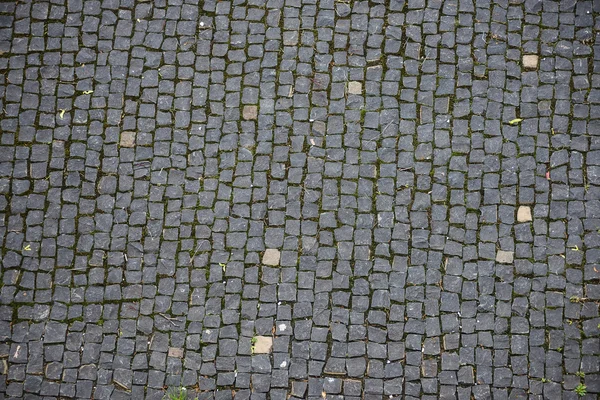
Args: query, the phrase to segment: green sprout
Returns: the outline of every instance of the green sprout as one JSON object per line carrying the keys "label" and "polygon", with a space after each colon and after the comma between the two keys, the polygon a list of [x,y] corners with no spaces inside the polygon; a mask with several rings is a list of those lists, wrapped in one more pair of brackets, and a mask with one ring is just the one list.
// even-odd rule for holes
{"label": "green sprout", "polygon": [[586,395],[587,391],[587,386],[581,383],[576,386],[575,388],[575,392],[578,396],[582,397]]}
{"label": "green sprout", "polygon": [[169,388],[166,393],[163,397],[162,400],[187,400],[187,389],[184,387],[180,387],[176,388]]}

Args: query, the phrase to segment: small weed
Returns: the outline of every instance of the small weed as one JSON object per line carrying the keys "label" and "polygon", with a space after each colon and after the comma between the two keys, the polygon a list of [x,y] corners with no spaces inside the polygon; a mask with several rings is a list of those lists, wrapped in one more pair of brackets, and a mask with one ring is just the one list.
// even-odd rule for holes
{"label": "small weed", "polygon": [[549,381],[549,379],[545,378],[541,378],[541,382],[544,383],[550,382]]}
{"label": "small weed", "polygon": [[251,339],[251,354],[255,354],[255,344],[257,343],[258,339],[258,337],[254,336]]}
{"label": "small weed", "polygon": [[166,393],[163,397],[162,400],[187,400],[187,389],[184,387],[180,387],[176,388],[169,388]]}
{"label": "small weed", "polygon": [[579,371],[575,373],[575,375],[581,378],[584,378],[585,377],[585,373],[581,371]]}
{"label": "small weed", "polygon": [[575,388],[575,392],[578,396],[582,397],[582,396],[586,395],[587,391],[587,386],[581,383],[576,386]]}
{"label": "small weed", "polygon": [[555,349],[559,352],[562,352],[563,348],[562,347],[558,347]]}

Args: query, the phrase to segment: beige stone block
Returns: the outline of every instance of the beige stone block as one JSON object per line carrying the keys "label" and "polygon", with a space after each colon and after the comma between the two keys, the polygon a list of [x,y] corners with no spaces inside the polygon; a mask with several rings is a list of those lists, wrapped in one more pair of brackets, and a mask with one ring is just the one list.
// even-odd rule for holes
{"label": "beige stone block", "polygon": [[539,57],[538,55],[524,55],[522,63],[525,69],[537,69],[538,65]]}
{"label": "beige stone block", "polygon": [[168,354],[169,357],[182,358],[183,358],[184,352],[183,348],[181,348],[169,347]]}
{"label": "beige stone block", "polygon": [[273,345],[273,338],[265,336],[255,336],[253,339],[253,354],[266,354],[271,353]]}
{"label": "beige stone block", "polygon": [[243,109],[243,118],[246,120],[256,120],[258,116],[258,107],[254,105],[245,105]]}
{"label": "beige stone block", "polygon": [[359,95],[362,94],[362,85],[361,83],[356,81],[353,81],[348,83],[348,93],[351,94]]}
{"label": "beige stone block", "polygon": [[128,148],[132,148],[136,145],[135,144],[136,133],[131,131],[125,131],[121,133],[120,142],[120,146],[123,147]]}
{"label": "beige stone block", "polygon": [[532,221],[532,217],[531,208],[527,206],[521,206],[518,208],[517,215],[517,221],[520,222],[528,222]]}
{"label": "beige stone block", "polygon": [[509,264],[513,263],[514,259],[514,252],[510,251],[498,250],[496,256],[496,261],[499,263]]}
{"label": "beige stone block", "polygon": [[264,254],[263,257],[263,261],[262,259],[263,264],[271,266],[278,266],[280,261],[280,251],[276,249],[267,249]]}

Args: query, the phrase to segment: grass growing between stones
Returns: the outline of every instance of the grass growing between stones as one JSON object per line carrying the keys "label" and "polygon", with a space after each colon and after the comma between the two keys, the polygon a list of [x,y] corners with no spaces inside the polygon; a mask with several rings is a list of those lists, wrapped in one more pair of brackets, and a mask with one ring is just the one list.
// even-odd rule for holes
{"label": "grass growing between stones", "polygon": [[169,388],[166,393],[164,397],[163,395],[163,400],[187,400],[188,398],[187,393],[187,389],[184,387],[179,387],[177,388]]}
{"label": "grass growing between stones", "polygon": [[581,383],[575,387],[575,392],[578,396],[582,397],[586,395],[587,393],[587,386]]}

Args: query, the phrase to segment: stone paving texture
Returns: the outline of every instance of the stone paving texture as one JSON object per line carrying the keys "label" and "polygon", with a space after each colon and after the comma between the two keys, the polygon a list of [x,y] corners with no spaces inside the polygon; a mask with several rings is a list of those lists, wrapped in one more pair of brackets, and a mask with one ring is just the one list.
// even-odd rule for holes
{"label": "stone paving texture", "polygon": [[151,0],[13,0],[0,2],[0,397],[18,399],[161,399],[166,388],[187,387],[191,399],[555,399],[598,398],[600,389],[600,40],[600,2],[567,0],[368,0]]}

